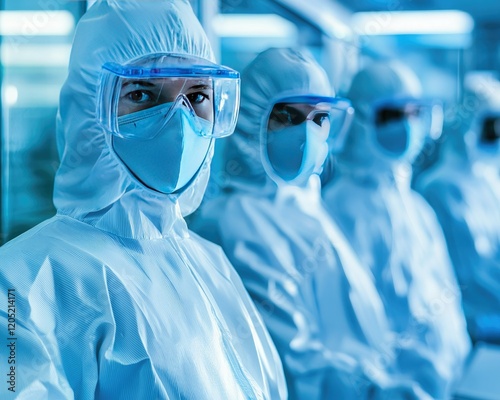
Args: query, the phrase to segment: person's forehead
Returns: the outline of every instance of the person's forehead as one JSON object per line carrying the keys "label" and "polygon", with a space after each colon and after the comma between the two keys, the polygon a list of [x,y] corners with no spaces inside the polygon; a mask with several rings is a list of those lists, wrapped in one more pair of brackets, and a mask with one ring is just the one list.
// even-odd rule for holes
{"label": "person's forehead", "polygon": [[146,67],[151,68],[163,68],[183,66],[195,66],[213,64],[206,60],[199,57],[187,55],[171,54],[163,54],[161,55],[151,56],[147,56],[143,57],[138,60],[131,62],[130,65]]}
{"label": "person's forehead", "polygon": [[202,85],[203,86],[211,86],[212,82],[211,78],[207,77],[196,77],[192,78],[180,77],[163,77],[161,78],[138,79],[134,78],[126,79],[123,80],[122,87],[128,86],[132,84],[153,87],[185,86],[189,86],[189,87]]}

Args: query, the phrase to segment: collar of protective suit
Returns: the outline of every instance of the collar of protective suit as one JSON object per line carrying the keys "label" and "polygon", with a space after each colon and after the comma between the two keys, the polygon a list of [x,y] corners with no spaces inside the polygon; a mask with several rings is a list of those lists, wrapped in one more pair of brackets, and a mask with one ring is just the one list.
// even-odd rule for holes
{"label": "collar of protective suit", "polygon": [[279,185],[275,193],[274,200],[277,205],[285,203],[295,203],[299,209],[304,210],[318,209],[320,207],[321,199],[321,184],[319,176],[314,174],[309,178],[305,187],[300,187],[289,185]]}
{"label": "collar of protective suit", "polygon": [[[100,0],[92,6],[79,23],[74,39],[67,78],[61,91],[57,125],[57,142],[61,163],[56,175],[53,200],[59,214],[67,215],[107,232],[123,237],[139,239],[156,239],[168,236],[188,236],[188,231],[182,216],[193,212],[199,205],[207,183],[212,150],[194,179],[180,192],[169,195],[158,193],[146,187],[133,176],[112,149],[110,135],[98,124],[96,113],[102,64],[106,62],[124,63],[144,55],[155,53],[171,53],[195,55],[214,62],[213,54],[203,29],[194,15],[187,0],[164,1],[112,0]],[[148,19],[138,17],[138,8],[147,13]],[[101,37],[97,44],[89,38]],[[113,33],[108,31],[113,26]]]}
{"label": "collar of protective suit", "polygon": [[325,189],[326,189],[335,184],[336,180],[339,179],[346,178],[354,182],[361,187],[366,189],[379,190],[383,188],[391,188],[401,192],[406,192],[411,189],[411,185],[413,173],[411,164],[407,163],[401,163],[391,169],[379,171],[366,169],[350,169],[345,166],[339,166],[334,179],[325,185]]}
{"label": "collar of protective suit", "polygon": [[248,180],[236,180],[232,182],[230,191],[235,191],[239,193],[244,193],[255,194],[257,191],[260,198],[267,198],[278,205],[286,203],[294,203],[298,205],[300,209],[306,210],[321,202],[321,183],[319,175],[312,174],[304,186],[297,186],[286,184],[278,184],[266,175],[263,184],[255,183]]}

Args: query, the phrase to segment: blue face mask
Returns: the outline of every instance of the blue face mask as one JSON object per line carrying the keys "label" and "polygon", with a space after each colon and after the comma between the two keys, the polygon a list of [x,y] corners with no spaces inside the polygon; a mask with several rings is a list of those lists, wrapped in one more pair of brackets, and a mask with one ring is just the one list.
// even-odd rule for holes
{"label": "blue face mask", "polygon": [[387,122],[380,126],[376,127],[376,131],[375,135],[377,144],[382,148],[385,154],[397,158],[411,158],[416,156],[423,144],[424,134],[420,128],[420,124],[416,121],[413,122],[407,119],[399,119],[401,120]]}
{"label": "blue face mask", "polygon": [[482,128],[477,143],[477,158],[482,160],[488,164],[497,166],[500,165],[500,117],[496,116],[492,117],[488,117],[483,119]]}
{"label": "blue face mask", "polygon": [[322,166],[328,153],[328,149],[327,140],[329,131],[317,125],[315,122],[307,120],[303,123],[267,133],[267,155],[272,168],[277,176],[289,184],[299,186],[304,186],[307,182],[312,174],[321,174]]}
{"label": "blue face mask", "polygon": [[399,120],[388,122],[376,128],[376,139],[378,144],[388,153],[396,157],[402,156],[408,148],[410,139],[410,128],[406,120]]}
{"label": "blue face mask", "polygon": [[476,160],[481,160],[486,164],[500,169],[500,141],[495,142],[490,142],[486,143],[482,142],[479,142],[474,150],[473,155]]}
{"label": "blue face mask", "polygon": [[[157,136],[148,140],[126,139],[113,136],[113,147],[116,153],[124,163],[137,178],[147,186],[162,193],[172,193],[184,187],[195,175],[203,163],[210,148],[211,139],[200,136],[201,132],[196,132],[194,118],[197,118],[197,124],[204,130],[210,131],[212,123],[198,117],[193,117],[185,108],[180,107],[174,113]],[[157,127],[164,117],[162,110],[168,111],[173,103],[167,103],[160,106],[119,117],[118,120],[120,131],[138,137],[152,127]]]}

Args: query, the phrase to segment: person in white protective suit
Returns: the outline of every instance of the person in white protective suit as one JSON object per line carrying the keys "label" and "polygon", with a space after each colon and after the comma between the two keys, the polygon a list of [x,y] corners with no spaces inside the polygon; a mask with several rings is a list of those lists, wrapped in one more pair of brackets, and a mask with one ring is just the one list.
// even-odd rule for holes
{"label": "person in white protective suit", "polygon": [[[220,248],[190,232],[182,216],[198,207],[207,183],[214,139],[233,132],[239,103],[239,73],[215,64],[209,43],[187,0],[153,1],[101,1],[96,2],[78,23],[67,78],[62,89],[57,125],[61,164],[56,176],[54,198],[58,214],[0,248],[1,327],[10,327],[15,356],[15,393],[18,399],[287,399],[286,386],[279,356],[260,317],[239,278]],[[1,359],[8,360],[7,347],[2,345]],[[4,383],[0,398],[10,397]]]}
{"label": "person in white protective suit", "polygon": [[447,137],[442,146],[442,158],[432,169],[424,172],[416,183],[416,188],[433,207],[443,228],[451,257],[462,291],[463,305],[469,328],[473,340],[500,342],[500,94],[500,82],[492,77],[484,74],[470,74],[465,81],[465,92],[462,104],[455,111],[449,122],[450,128],[455,128],[454,132]]}
{"label": "person in white protective suit", "polygon": [[321,200],[319,177],[328,149],[329,132],[333,147],[341,144],[341,131],[330,129],[342,125],[343,118],[352,111],[347,101],[334,95],[325,72],[308,54],[300,50],[271,48],[261,53],[242,72],[242,104],[235,134],[228,139],[222,157],[222,165],[228,171],[218,197],[205,199],[200,209],[190,222],[190,228],[221,245],[238,272],[263,317],[280,354],[286,375],[290,399],[318,400],[331,399],[430,399],[410,377],[400,371],[398,365],[399,350],[394,347],[395,338],[389,329],[381,300],[368,273],[359,263],[344,237],[325,211]]}
{"label": "person in white protective suit", "polygon": [[398,342],[407,351],[400,356],[401,368],[411,375],[433,399],[448,399],[453,382],[460,374],[470,346],[461,305],[460,291],[454,276],[443,235],[434,213],[427,203],[410,188],[411,173],[410,164],[418,153],[426,135],[436,130],[435,121],[442,121],[439,104],[422,100],[420,84],[414,73],[405,66],[396,62],[375,61],[355,75],[347,96],[351,100],[356,112],[342,152],[338,155],[336,177],[323,190],[323,198],[330,214],[338,224],[366,268],[371,272],[384,303],[391,326],[399,335]]}

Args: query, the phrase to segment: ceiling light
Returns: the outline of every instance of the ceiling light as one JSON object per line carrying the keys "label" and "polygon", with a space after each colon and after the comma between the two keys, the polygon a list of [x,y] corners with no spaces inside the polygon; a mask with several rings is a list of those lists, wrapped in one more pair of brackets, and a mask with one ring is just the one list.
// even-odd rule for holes
{"label": "ceiling light", "polygon": [[474,27],[474,21],[470,15],[462,11],[450,10],[445,11],[415,11],[361,12],[353,14],[351,21],[355,32],[361,36],[382,35],[395,35],[414,34],[418,35],[427,34],[466,34],[471,33]]}
{"label": "ceiling light", "polygon": [[213,20],[212,25],[215,33],[221,37],[266,37],[289,38],[297,35],[297,29],[295,25],[287,20],[275,14],[218,14]]}
{"label": "ceiling light", "polygon": [[45,35],[52,36],[57,35],[64,36],[72,33],[75,25],[74,16],[68,11],[0,11],[0,35],[9,36],[30,36]]}

